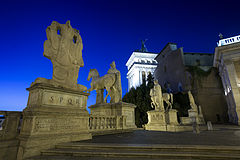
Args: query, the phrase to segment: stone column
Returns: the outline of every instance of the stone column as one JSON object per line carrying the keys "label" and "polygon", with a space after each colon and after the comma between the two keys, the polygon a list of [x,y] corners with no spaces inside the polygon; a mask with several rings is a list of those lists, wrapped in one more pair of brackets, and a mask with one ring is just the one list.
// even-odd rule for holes
{"label": "stone column", "polygon": [[143,84],[142,83],[142,70],[139,70],[139,85]]}
{"label": "stone column", "polygon": [[235,113],[232,114],[236,116],[235,118],[234,116],[235,122],[236,124],[237,122],[240,126],[240,96],[239,89],[237,85],[236,78],[237,76],[234,64],[233,64],[232,60],[226,60],[224,61],[225,63],[228,74],[229,79],[231,86],[231,90],[233,94],[233,98],[235,103],[235,107],[233,103],[233,107],[232,105],[231,108],[235,108]]}

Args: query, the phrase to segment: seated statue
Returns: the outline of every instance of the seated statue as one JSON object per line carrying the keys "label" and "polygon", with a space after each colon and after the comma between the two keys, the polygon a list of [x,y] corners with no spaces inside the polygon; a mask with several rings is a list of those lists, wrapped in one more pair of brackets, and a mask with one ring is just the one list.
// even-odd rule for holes
{"label": "seated statue", "polygon": [[[88,81],[92,78],[91,84],[91,88],[87,90],[89,91],[89,92],[96,89],[97,93],[96,103],[100,103],[107,102],[107,97],[109,96],[111,97],[110,102],[111,103],[117,103],[122,101],[122,94],[121,81],[121,77],[120,73],[116,68],[115,62],[114,61],[110,64],[111,68],[108,70],[107,74],[101,77],[99,75],[98,71],[95,69],[91,69],[88,76]],[[105,97],[103,101],[103,90],[106,89],[107,93],[106,97]]]}
{"label": "seated statue", "polygon": [[52,79],[38,78],[32,84],[32,86],[37,83],[43,83],[50,84],[56,86],[73,89],[76,90],[83,91],[88,89],[84,86],[77,83],[79,68],[85,66],[82,57],[82,48],[83,50],[82,40],[78,30],[72,28],[69,21],[66,22],[66,24],[60,24],[54,20],[51,25],[46,28],[47,39],[44,43],[44,51],[43,55],[49,59],[50,59],[53,65],[53,72]]}

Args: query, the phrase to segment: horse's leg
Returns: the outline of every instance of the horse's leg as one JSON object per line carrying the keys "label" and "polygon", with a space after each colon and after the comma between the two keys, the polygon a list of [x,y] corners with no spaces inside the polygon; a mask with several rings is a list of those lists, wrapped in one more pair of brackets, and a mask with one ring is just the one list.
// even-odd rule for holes
{"label": "horse's leg", "polygon": [[151,102],[151,107],[154,108],[156,108],[154,106],[154,102]]}
{"label": "horse's leg", "polygon": [[167,105],[167,108],[168,110],[172,108],[170,107],[171,105],[172,104],[168,101],[166,101]]}
{"label": "horse's leg", "polygon": [[171,93],[170,92],[171,104],[173,104],[173,94]]}
{"label": "horse's leg", "polygon": [[107,97],[109,96],[110,88],[111,87],[106,87],[107,94],[105,98],[104,97],[104,102],[108,103],[107,102]]}
{"label": "horse's leg", "polygon": [[105,90],[102,89],[96,90],[97,93],[96,104],[103,103],[103,91]]}

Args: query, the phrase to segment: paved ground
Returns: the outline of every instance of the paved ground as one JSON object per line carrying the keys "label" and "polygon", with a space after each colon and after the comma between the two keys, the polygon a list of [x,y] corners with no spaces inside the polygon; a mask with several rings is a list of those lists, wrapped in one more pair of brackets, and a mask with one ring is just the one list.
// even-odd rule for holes
{"label": "paved ground", "polygon": [[91,140],[84,141],[78,142],[76,143],[105,143],[128,144],[147,144],[145,145],[154,144],[158,144],[181,145],[207,145],[230,146],[240,146],[240,126],[228,125],[215,125],[213,126],[214,130],[212,131],[202,131],[202,132],[198,134],[191,132],[165,132],[153,131],[137,130],[133,132],[127,133],[110,135],[96,136]]}

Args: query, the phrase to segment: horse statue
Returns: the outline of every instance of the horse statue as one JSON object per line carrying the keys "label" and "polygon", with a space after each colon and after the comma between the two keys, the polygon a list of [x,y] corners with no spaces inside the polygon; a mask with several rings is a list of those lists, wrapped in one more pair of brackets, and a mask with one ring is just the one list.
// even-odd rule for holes
{"label": "horse statue", "polygon": [[151,101],[152,99],[151,106],[153,108],[155,108],[155,110],[165,111],[163,102],[165,102],[167,105],[167,110],[172,109],[173,99],[173,95],[171,92],[170,94],[166,93],[162,93],[161,87],[156,79],[155,81],[154,79],[154,86],[150,91]]}
{"label": "horse statue", "polygon": [[92,92],[90,91],[96,90],[97,92],[97,98],[96,103],[102,103],[103,101],[103,96],[102,96],[98,94],[103,94],[103,90],[106,89],[107,93],[106,97],[104,98],[104,102],[107,102],[107,97],[109,96],[111,97],[113,93],[112,91],[114,87],[114,84],[116,80],[116,78],[115,74],[107,74],[101,77],[100,77],[98,72],[97,69],[90,69],[90,71],[87,79],[88,81],[92,78],[91,84],[91,88],[86,91]]}
{"label": "horse statue", "polygon": [[167,105],[167,109],[169,109],[167,110],[172,109],[173,99],[173,94],[171,93],[163,93],[162,96],[163,100]]}

